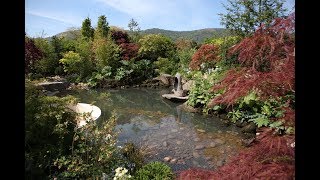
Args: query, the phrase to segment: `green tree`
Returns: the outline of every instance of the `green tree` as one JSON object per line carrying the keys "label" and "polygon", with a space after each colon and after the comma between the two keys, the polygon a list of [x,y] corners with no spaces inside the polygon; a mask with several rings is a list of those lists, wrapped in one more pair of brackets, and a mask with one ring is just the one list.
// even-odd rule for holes
{"label": "green tree", "polygon": [[107,38],[108,34],[110,27],[109,29],[108,23],[106,19],[106,16],[102,15],[100,16],[99,16],[98,20],[98,24],[96,30],[96,32],[95,32],[98,37]]}
{"label": "green tree", "polygon": [[158,34],[150,34],[143,37],[143,38],[139,40],[140,48],[138,53],[141,58],[150,60],[151,62],[156,61],[159,57],[166,58],[170,58],[175,56],[175,45],[168,37]]}
{"label": "green tree", "polygon": [[132,41],[134,42],[138,42],[141,37],[140,32],[141,31],[138,23],[132,18],[132,20],[131,18],[128,25],[129,31],[130,29],[130,33],[132,36]]}
{"label": "green tree", "polygon": [[63,55],[62,56],[63,52],[63,47],[62,43],[61,38],[54,36],[53,36],[50,42],[53,48],[54,52],[55,52],[58,59],[61,59]]}
{"label": "green tree", "polygon": [[60,62],[61,64],[62,62],[64,71],[68,73],[69,74],[75,74],[79,75],[78,80],[84,79],[84,78],[88,77],[93,69],[92,61],[88,60],[85,58],[80,56],[80,54],[72,51],[68,51],[70,52],[65,53],[62,59],[60,59]]}
{"label": "green tree", "polygon": [[105,66],[110,66],[114,70],[119,67],[120,63],[120,55],[121,51],[120,47],[113,42],[114,41],[103,39],[97,39],[99,40],[95,40],[94,45],[95,60],[96,60],[98,71],[102,70]]}
{"label": "green tree", "polygon": [[81,34],[82,32],[83,37],[90,39],[92,39],[94,35],[94,30],[92,26],[91,25],[91,21],[89,17],[87,17],[82,23]]}
{"label": "green tree", "polygon": [[273,20],[278,17],[283,17],[286,10],[283,6],[285,0],[228,0],[228,5],[222,4],[226,8],[227,14],[219,14],[221,19],[221,24],[223,25],[237,35],[244,37],[253,33],[257,28],[263,24],[269,26],[272,21]]}
{"label": "green tree", "polygon": [[40,48],[43,53],[43,58],[42,58],[36,63],[35,68],[36,73],[38,73],[42,75],[51,75],[55,74],[56,68],[60,67],[59,66],[59,60],[54,48],[52,45],[52,43],[49,43],[48,40],[41,38],[36,38],[35,41],[36,46]]}

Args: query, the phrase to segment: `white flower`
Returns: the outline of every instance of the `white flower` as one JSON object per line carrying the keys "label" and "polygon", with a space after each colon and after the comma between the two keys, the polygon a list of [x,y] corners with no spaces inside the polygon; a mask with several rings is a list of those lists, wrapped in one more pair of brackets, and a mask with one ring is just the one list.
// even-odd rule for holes
{"label": "white flower", "polygon": [[107,134],[106,139],[107,140],[109,140],[112,136],[109,134]]}

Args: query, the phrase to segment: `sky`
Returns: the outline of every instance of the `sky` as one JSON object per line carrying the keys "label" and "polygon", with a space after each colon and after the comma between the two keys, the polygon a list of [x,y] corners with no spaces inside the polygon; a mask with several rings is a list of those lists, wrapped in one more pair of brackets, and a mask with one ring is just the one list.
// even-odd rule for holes
{"label": "sky", "polygon": [[[226,13],[222,4],[227,4],[227,0],[25,0],[25,30],[28,36],[33,37],[49,37],[72,28],[80,28],[84,19],[88,17],[91,19],[91,25],[96,28],[98,16],[105,15],[110,26],[116,26],[124,29],[128,29],[128,24],[131,18],[135,19],[138,23],[141,30],[153,28],[159,28],[169,30],[182,31],[186,31],[207,28],[220,28],[224,27],[220,23],[219,13]],[[291,10],[294,5],[294,0],[286,0],[285,7]]]}

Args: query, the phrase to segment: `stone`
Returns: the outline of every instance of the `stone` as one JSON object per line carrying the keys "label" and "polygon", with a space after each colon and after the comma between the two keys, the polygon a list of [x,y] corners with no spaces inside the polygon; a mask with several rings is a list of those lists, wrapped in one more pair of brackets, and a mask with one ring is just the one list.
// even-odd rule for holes
{"label": "stone", "polygon": [[181,145],[182,143],[182,141],[178,140],[176,143],[176,144]]}
{"label": "stone", "polygon": [[188,96],[178,96],[174,94],[163,94],[162,97],[170,100],[176,102],[184,102],[188,100]]}
{"label": "stone", "polygon": [[165,147],[169,146],[168,145],[168,144],[165,140],[163,143],[164,148]]}
{"label": "stone", "polygon": [[205,133],[206,131],[202,129],[197,129],[198,132]]}
{"label": "stone", "polygon": [[199,158],[200,157],[199,153],[194,151],[192,154],[194,158]]}
{"label": "stone", "polygon": [[179,131],[176,129],[172,129],[171,132],[175,132],[174,133]]}
{"label": "stone", "polygon": [[200,140],[200,138],[195,138],[194,140],[195,142],[199,142]]}
{"label": "stone", "polygon": [[221,161],[217,161],[216,164],[218,167],[222,166],[223,164],[223,162]]}
{"label": "stone", "polygon": [[214,142],[210,142],[209,146],[213,148],[216,147],[217,144]]}
{"label": "stone", "polygon": [[[69,105],[68,108],[75,112],[80,114],[76,117],[77,121],[77,124],[78,128],[79,128],[87,124],[86,120],[87,121],[95,120],[99,118],[101,114],[101,109],[98,107],[90,104],[84,103],[78,103],[75,105]],[[81,114],[88,114],[90,115],[85,116]]]}
{"label": "stone", "polygon": [[255,134],[256,133],[256,129],[257,127],[255,123],[251,122],[242,128],[241,129],[242,132],[245,133],[254,133]]}
{"label": "stone", "polygon": [[205,148],[205,146],[203,145],[196,145],[195,148],[195,150],[200,150]]}
{"label": "stone", "polygon": [[248,125],[248,123],[244,121],[245,122],[237,121],[236,121],[235,125],[238,127],[242,128],[243,127],[247,125]]}
{"label": "stone", "polygon": [[69,85],[69,83],[68,82],[64,82],[56,81],[54,82],[46,82],[38,83],[37,86],[40,86],[44,88],[45,90],[50,91],[59,91],[67,89],[67,88]]}
{"label": "stone", "polygon": [[205,157],[205,160],[209,161],[212,160],[212,157]]}
{"label": "stone", "polygon": [[225,144],[225,141],[220,139],[216,139],[214,140],[216,144]]}
{"label": "stone", "polygon": [[183,84],[182,89],[185,90],[189,91],[193,84],[194,84],[194,80],[191,80],[187,81],[187,82]]}
{"label": "stone", "polygon": [[223,113],[224,114],[220,114],[219,117],[222,119],[227,119],[227,114]]}
{"label": "stone", "polygon": [[168,157],[170,156],[166,157],[162,160],[164,160],[166,162],[170,161],[172,158],[173,157]]}
{"label": "stone", "polygon": [[175,162],[176,164],[177,160],[178,159],[174,158],[170,160],[170,163],[174,164]]}

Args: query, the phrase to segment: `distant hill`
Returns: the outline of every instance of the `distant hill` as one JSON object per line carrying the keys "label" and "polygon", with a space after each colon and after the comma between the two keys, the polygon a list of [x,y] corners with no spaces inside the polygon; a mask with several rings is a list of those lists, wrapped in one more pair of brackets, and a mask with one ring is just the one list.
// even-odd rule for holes
{"label": "distant hill", "polygon": [[197,42],[198,43],[202,43],[206,38],[210,38],[211,37],[215,34],[218,36],[223,36],[221,35],[227,33],[226,29],[222,28],[208,28],[196,30],[188,31],[174,31],[161,29],[155,28],[151,28],[153,29],[148,29],[141,32],[141,34],[162,34],[169,37],[174,41],[179,38],[183,38],[193,40]]}
{"label": "distant hill", "polygon": [[[208,28],[196,30],[188,31],[176,31],[166,30],[157,28],[154,28],[150,29],[142,30],[141,33],[142,35],[151,34],[161,34],[167,36],[173,40],[174,41],[179,38],[183,38],[193,40],[197,42],[197,43],[201,43],[207,38],[209,38],[213,36],[213,35],[218,36],[222,36],[229,33],[228,32],[227,30],[223,28]],[[61,37],[61,36],[72,39],[80,35],[81,31],[78,29],[72,29],[67,31],[56,34],[57,37]],[[45,38],[49,40],[53,37],[51,37]]]}

